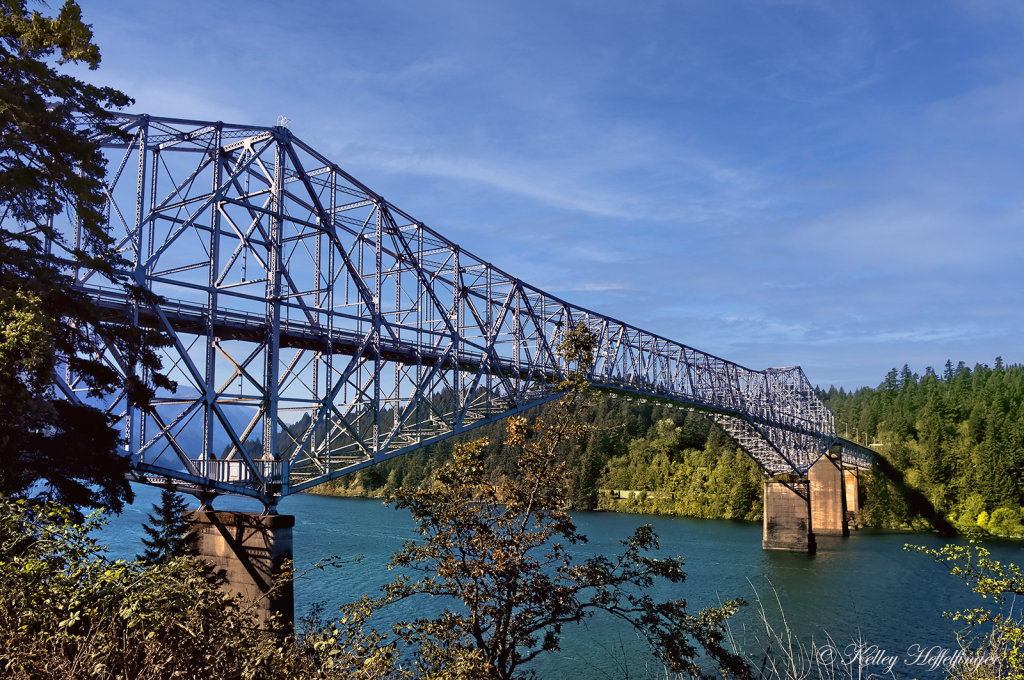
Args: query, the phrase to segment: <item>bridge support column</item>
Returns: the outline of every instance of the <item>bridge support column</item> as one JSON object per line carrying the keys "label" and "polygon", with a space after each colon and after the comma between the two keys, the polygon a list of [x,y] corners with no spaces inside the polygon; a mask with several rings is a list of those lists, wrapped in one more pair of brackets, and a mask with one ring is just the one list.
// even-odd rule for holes
{"label": "bridge support column", "polygon": [[814,533],[818,535],[826,535],[849,536],[849,530],[846,518],[845,490],[844,477],[839,457],[827,452],[809,470],[811,521]]}
{"label": "bridge support column", "polygon": [[290,581],[269,597],[260,599],[272,590],[272,579],[281,573],[284,562],[292,559],[292,531],[294,524],[294,515],[259,515],[251,513],[212,511],[195,511],[187,514],[195,524],[198,537],[197,548],[198,556],[212,563],[216,571],[222,571],[226,579],[225,589],[232,594],[239,594],[250,600],[261,600],[256,610],[263,625],[276,613],[285,626],[292,627],[294,617],[294,591]]}
{"label": "bridge support column", "polygon": [[764,482],[764,516],[763,549],[798,551],[813,555],[816,551],[816,544],[811,522],[809,481],[805,479],[794,481],[782,481],[771,479]]}
{"label": "bridge support column", "polygon": [[846,514],[848,525],[856,523],[859,515],[859,471],[855,469],[843,469],[843,475],[845,492]]}

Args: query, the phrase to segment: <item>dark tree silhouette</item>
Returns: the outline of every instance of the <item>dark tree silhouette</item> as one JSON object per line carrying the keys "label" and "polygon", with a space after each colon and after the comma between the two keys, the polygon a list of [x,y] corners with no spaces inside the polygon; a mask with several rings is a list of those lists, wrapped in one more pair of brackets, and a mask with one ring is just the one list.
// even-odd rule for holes
{"label": "dark tree silhouette", "polygon": [[148,514],[149,524],[144,524],[142,528],[149,538],[143,537],[141,539],[146,548],[142,555],[137,556],[138,559],[149,564],[162,564],[172,558],[194,553],[196,538],[193,526],[184,516],[187,506],[185,499],[180,495],[169,489],[164,489],[161,494],[160,504],[152,506],[156,515]]}
{"label": "dark tree silhouette", "polygon": [[[0,493],[10,497],[54,501],[78,509],[103,506],[117,513],[133,496],[125,477],[129,461],[116,450],[119,438],[117,418],[62,391],[59,375],[66,369],[76,376],[75,389],[93,399],[117,393],[136,406],[145,407],[156,388],[172,390],[175,386],[161,372],[159,349],[170,341],[157,332],[136,327],[127,320],[104,318],[88,297],[75,286],[74,267],[99,271],[141,302],[153,298],[115,271],[124,264],[109,233],[105,209],[105,161],[96,138],[100,135],[121,135],[108,108],[123,108],[133,100],[113,88],[92,86],[54,68],[72,62],[96,69],[101,57],[76,2],[67,0],[53,18],[28,9],[26,0],[0,0],[0,207]],[[94,349],[98,337],[124,358],[128,377],[112,369]],[[78,221],[81,238],[70,244],[54,224],[65,210]]]}

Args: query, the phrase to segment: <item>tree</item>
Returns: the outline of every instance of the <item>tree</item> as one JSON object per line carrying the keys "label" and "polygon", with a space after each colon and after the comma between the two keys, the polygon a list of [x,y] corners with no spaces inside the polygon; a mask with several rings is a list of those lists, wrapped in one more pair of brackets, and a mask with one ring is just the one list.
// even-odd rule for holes
{"label": "tree", "polygon": [[[133,100],[113,88],[93,86],[56,70],[55,66],[79,62],[97,69],[101,56],[74,0],[67,0],[55,18],[28,11],[24,0],[0,0],[0,217],[0,452],[0,493],[10,496],[45,498],[78,508],[104,506],[116,512],[133,496],[125,477],[129,461],[116,452],[119,436],[114,427],[118,419],[61,389],[61,371],[75,375],[87,399],[118,393],[134,406],[146,406],[156,387],[173,390],[174,384],[160,373],[159,348],[170,342],[154,331],[136,328],[126,319],[107,319],[74,284],[74,267],[89,268],[124,286],[136,301],[147,302],[153,298],[116,272],[126,264],[114,250],[105,215],[105,162],[96,139],[100,135],[120,135],[107,108],[123,108]],[[70,244],[53,219],[67,211],[79,224],[79,238]],[[96,351],[98,343],[110,348],[124,361],[127,379],[108,365]]]}
{"label": "tree", "polygon": [[[47,503],[33,505],[0,497],[0,675],[11,680],[62,680],[74,678],[155,680],[169,678],[213,678],[229,680],[311,680],[333,678],[402,678],[393,645],[386,644],[377,632],[362,633],[367,617],[358,607],[346,613],[346,623],[300,622],[300,637],[288,636],[279,629],[261,626],[254,603],[225,593],[220,586],[224,580],[203,561],[193,557],[176,558],[154,565],[109,559],[90,533],[103,524],[95,515],[79,524],[69,508]],[[341,564],[336,559],[318,561],[314,568]]]}
{"label": "tree", "polygon": [[161,564],[172,558],[184,556],[192,553],[197,538],[192,523],[183,516],[188,507],[183,497],[166,487],[161,494],[160,504],[152,506],[156,516],[152,514],[147,515],[150,524],[144,524],[142,528],[149,538],[143,537],[141,539],[146,548],[143,554],[136,558],[148,564]]}
{"label": "tree", "polygon": [[596,612],[605,612],[632,627],[649,642],[655,655],[672,671],[704,676],[697,657],[703,652],[720,671],[744,676],[748,671],[741,659],[725,649],[722,623],[744,603],[732,599],[720,607],[689,614],[684,600],[654,601],[649,591],[659,578],[678,584],[685,578],[680,557],[657,559],[647,553],[658,548],[657,536],[648,524],[623,541],[623,553],[616,557],[594,556],[577,565],[568,546],[586,542],[566,510],[572,473],[556,453],[559,445],[584,435],[587,428],[575,419],[576,410],[588,399],[585,373],[593,361],[593,336],[582,324],[566,335],[558,350],[568,366],[576,366],[559,386],[564,393],[549,421],[510,417],[505,445],[517,451],[517,475],[495,486],[481,453],[487,442],[481,441],[456,446],[454,460],[436,472],[430,489],[402,488],[389,499],[397,508],[410,509],[423,542],[407,541],[388,566],[420,572],[423,577],[415,582],[405,575],[385,587],[383,597],[364,603],[370,610],[420,595],[445,597],[457,605],[436,617],[398,623],[393,628],[395,635],[413,650],[414,666],[424,678],[522,678],[521,669],[540,654],[557,650],[563,626],[584,622]]}

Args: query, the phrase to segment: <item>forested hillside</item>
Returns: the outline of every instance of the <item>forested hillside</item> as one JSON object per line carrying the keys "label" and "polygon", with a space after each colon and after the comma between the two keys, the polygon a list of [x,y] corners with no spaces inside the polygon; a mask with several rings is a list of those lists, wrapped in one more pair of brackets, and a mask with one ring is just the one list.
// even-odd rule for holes
{"label": "forested hillside", "polygon": [[955,367],[948,361],[940,375],[928,366],[921,377],[905,365],[901,371],[892,369],[877,389],[864,388],[851,393],[832,388],[820,394],[836,416],[838,432],[871,444],[896,474],[873,473],[863,517],[867,525],[891,528],[922,523],[909,496],[915,491],[923,495],[941,517],[947,518],[959,531],[984,531],[1003,536],[1023,536],[1022,509],[1024,502],[1024,365],[1005,366],[998,357],[993,368],[980,363],[972,370],[962,362]]}
{"label": "forested hillside", "polygon": [[[872,445],[883,464],[862,476],[861,526],[895,529],[925,529],[948,523],[961,532],[985,532],[1003,536],[1024,536],[1024,366],[1005,366],[997,358],[995,368],[947,364],[941,375],[928,367],[921,377],[905,366],[901,372],[893,368],[877,388],[863,388],[851,393],[832,388],[818,392],[835,414],[839,433]],[[706,417],[683,410],[622,398],[605,397],[580,416],[593,426],[588,440],[563,452],[575,473],[571,498],[576,507],[700,517],[760,520],[762,511],[762,473],[755,463]],[[319,493],[380,496],[405,484],[419,485],[451,455],[452,439],[318,487]],[[503,448],[504,423],[494,423],[461,436],[462,441],[488,438],[486,456],[496,481],[516,474],[511,454]],[[544,417],[546,406],[532,412],[533,417]]]}
{"label": "forested hillside", "polygon": [[[563,454],[575,473],[570,496],[574,506],[581,509],[606,509],[717,518],[761,519],[761,474],[756,465],[704,416],[675,408],[621,398],[606,397],[580,415],[592,426],[588,440],[567,448]],[[454,442],[487,438],[486,457],[495,482],[516,474],[513,454],[502,446],[505,425],[501,421],[365,470],[318,487],[318,492],[342,495],[382,496],[404,484],[421,484],[431,471],[449,458]],[[644,492],[622,501],[600,490],[628,490]],[[531,417],[545,417],[551,407],[543,406],[530,412]]]}

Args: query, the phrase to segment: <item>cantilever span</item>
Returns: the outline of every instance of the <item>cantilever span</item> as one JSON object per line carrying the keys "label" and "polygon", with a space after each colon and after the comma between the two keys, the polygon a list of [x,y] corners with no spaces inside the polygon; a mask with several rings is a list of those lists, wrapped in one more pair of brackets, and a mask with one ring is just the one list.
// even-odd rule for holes
{"label": "cantilever span", "polygon": [[[753,370],[580,307],[539,290],[462,249],[378,195],[283,127],[263,127],[119,114],[122,135],[100,139],[110,162],[107,210],[110,229],[131,266],[125,273],[137,284],[163,298],[158,304],[140,304],[95,270],[79,269],[74,280],[116,321],[158,328],[174,340],[164,358],[178,391],[158,394],[147,413],[128,407],[118,394],[105,407],[122,415],[128,450],[139,477],[171,478],[211,493],[237,493],[259,498],[271,509],[281,497],[552,399],[565,368],[554,351],[563,332],[579,323],[587,324],[599,342],[590,379],[597,388],[707,411],[769,474],[804,473],[837,442],[833,419],[799,367]],[[97,337],[97,354],[115,370],[128,371],[123,357]],[[73,374],[65,374],[61,388],[69,398],[84,398],[86,389]],[[66,243],[76,246],[82,237],[69,214]]]}

